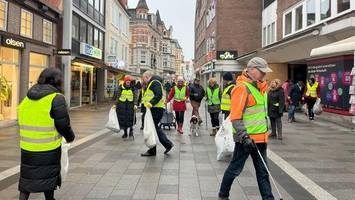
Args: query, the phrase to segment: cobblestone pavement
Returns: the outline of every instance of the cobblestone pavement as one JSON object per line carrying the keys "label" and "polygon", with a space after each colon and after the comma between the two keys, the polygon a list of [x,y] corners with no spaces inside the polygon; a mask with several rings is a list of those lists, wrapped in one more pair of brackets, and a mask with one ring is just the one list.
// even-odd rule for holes
{"label": "cobblestone pavement", "polygon": [[[214,141],[205,126],[201,128],[199,137],[187,135],[187,122],[191,114],[185,113],[185,135],[177,135],[175,130],[165,131],[176,145],[168,157],[163,154],[164,149],[160,144],[158,148],[158,155],[154,158],[139,157],[146,150],[138,123],[135,129],[136,137],[135,141],[123,141],[121,137],[122,133],[109,133],[94,143],[85,145],[77,151],[70,152],[70,166],[69,173],[61,189],[55,192],[56,199],[112,199],[123,200],[128,199],[185,200],[216,199],[220,183],[229,161],[216,161],[216,151]],[[307,122],[303,116],[298,115],[299,122],[290,124],[284,122],[284,141],[271,140],[269,147],[270,149],[335,197],[339,199],[355,199],[355,134],[328,123],[318,122]],[[107,109],[92,112],[91,109],[71,112],[73,127],[80,139],[103,128],[107,118]],[[240,177],[236,179],[231,192],[231,199],[243,200],[248,199],[260,199],[259,193],[251,160],[249,159]],[[0,130],[0,147],[1,171],[18,164],[19,154],[16,134],[14,128]],[[271,169],[281,190],[285,200],[309,200],[307,191],[297,190],[300,186],[290,180],[286,173],[279,170],[274,163],[270,162]],[[8,187],[0,192],[1,199],[18,199],[17,183],[14,182]],[[30,199],[44,199],[42,194],[33,194]],[[274,190],[275,198],[278,195]]]}

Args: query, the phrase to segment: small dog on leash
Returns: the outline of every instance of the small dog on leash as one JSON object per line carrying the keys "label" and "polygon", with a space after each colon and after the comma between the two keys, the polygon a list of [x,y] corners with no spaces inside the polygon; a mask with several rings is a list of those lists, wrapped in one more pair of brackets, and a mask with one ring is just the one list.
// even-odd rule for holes
{"label": "small dog on leash", "polygon": [[195,134],[197,137],[198,135],[198,124],[199,120],[198,120],[197,116],[193,115],[191,118],[190,123],[190,134],[188,135]]}

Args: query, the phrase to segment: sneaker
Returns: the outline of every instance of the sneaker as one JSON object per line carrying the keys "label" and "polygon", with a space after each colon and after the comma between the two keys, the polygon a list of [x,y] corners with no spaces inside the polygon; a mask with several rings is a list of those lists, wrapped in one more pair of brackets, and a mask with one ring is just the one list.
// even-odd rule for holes
{"label": "sneaker", "polygon": [[174,146],[173,143],[170,147],[166,148],[166,151],[165,149],[164,154],[167,154],[169,151],[170,153],[170,151],[173,147]]}

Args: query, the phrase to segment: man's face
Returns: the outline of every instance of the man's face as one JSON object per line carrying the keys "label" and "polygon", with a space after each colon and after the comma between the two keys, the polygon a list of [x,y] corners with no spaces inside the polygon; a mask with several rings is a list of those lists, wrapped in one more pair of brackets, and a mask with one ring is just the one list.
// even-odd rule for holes
{"label": "man's face", "polygon": [[256,67],[252,68],[250,72],[251,72],[252,76],[257,80],[260,81],[264,80],[264,79],[266,75],[266,74],[267,73],[263,72]]}
{"label": "man's face", "polygon": [[142,79],[144,83],[148,83],[149,81],[149,77],[145,76],[143,76]]}

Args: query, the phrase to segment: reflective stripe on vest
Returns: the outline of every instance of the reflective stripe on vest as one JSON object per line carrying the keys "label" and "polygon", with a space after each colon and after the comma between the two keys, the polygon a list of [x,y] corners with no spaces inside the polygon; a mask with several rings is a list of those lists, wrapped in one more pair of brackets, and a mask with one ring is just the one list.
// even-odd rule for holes
{"label": "reflective stripe on vest", "polygon": [[219,93],[219,88],[214,89],[213,92],[213,94],[210,88],[208,86],[207,91],[208,101],[208,105],[218,105],[222,102],[220,102]]}
{"label": "reflective stripe on vest", "polygon": [[[149,102],[154,98],[154,94],[152,90],[150,88],[153,82],[155,82],[155,81],[159,83],[161,87],[161,88],[163,92],[163,87],[161,83],[157,80],[152,80],[154,81],[151,81],[146,90],[144,93],[144,95],[142,99],[142,100],[143,105],[145,102]],[[162,97],[160,101],[155,105],[152,106],[154,107],[161,108],[165,108],[164,99],[164,97]]]}
{"label": "reflective stripe on vest", "polygon": [[184,101],[186,96],[186,88],[184,85],[181,89],[181,90],[176,86],[173,88],[175,89],[174,100],[177,101]]}
{"label": "reflective stripe on vest", "polygon": [[18,121],[20,132],[20,148],[28,151],[37,152],[48,151],[53,150],[61,146],[62,137],[57,131],[55,127],[54,120],[50,115],[53,100],[58,93],[53,93],[42,98],[38,100],[33,100],[26,97],[21,103],[18,107]]}
{"label": "reflective stripe on vest", "polygon": [[231,109],[231,97],[228,93],[228,92],[231,88],[235,86],[235,84],[232,84],[230,85],[224,89],[222,96],[221,103],[221,110],[226,111],[230,111]]}
{"label": "reflective stripe on vest", "polygon": [[122,85],[123,91],[122,89],[121,95],[119,99],[119,101],[124,102],[126,101],[133,102],[133,91],[130,89],[125,89],[124,85],[123,87]]}
{"label": "reflective stripe on vest", "polygon": [[245,82],[241,83],[248,87],[248,89],[255,99],[256,101],[256,105],[249,107],[246,108],[244,113],[243,116],[243,122],[245,126],[246,130],[249,135],[263,134],[267,132],[268,128],[267,121],[266,116],[267,118],[266,105],[267,101],[266,94],[263,96],[254,86],[249,83]]}
{"label": "reflective stripe on vest", "polygon": [[310,82],[307,82],[307,89],[306,96],[313,97],[317,97],[317,94],[318,82],[315,82],[312,86],[308,83]]}

